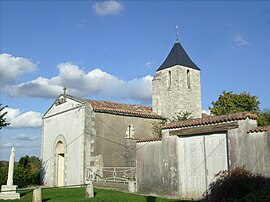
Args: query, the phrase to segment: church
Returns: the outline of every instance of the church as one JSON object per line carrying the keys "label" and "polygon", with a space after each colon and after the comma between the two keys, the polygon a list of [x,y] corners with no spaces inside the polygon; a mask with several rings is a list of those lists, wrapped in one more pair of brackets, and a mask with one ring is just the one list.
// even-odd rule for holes
{"label": "church", "polygon": [[191,113],[193,118],[201,118],[202,111],[201,100],[200,68],[191,60],[178,40],[176,40],[166,59],[157,70],[153,78],[152,85],[152,107],[97,100],[92,100],[75,97],[66,93],[66,89],[56,100],[44,115],[42,125],[42,137],[41,154],[43,171],[42,175],[43,179],[43,184],[47,186],[63,186],[84,184],[90,167],[100,177],[104,177],[104,168],[136,167],[136,140],[141,139],[153,139],[157,138],[153,131],[153,124],[158,123],[163,120],[170,119],[179,113],[187,111]]}

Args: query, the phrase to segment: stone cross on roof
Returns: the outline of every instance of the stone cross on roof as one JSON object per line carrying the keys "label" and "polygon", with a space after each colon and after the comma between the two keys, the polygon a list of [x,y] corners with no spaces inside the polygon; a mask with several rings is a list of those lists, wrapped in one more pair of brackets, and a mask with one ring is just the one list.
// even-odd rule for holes
{"label": "stone cross on roof", "polygon": [[67,89],[65,86],[63,89],[63,94],[66,95]]}

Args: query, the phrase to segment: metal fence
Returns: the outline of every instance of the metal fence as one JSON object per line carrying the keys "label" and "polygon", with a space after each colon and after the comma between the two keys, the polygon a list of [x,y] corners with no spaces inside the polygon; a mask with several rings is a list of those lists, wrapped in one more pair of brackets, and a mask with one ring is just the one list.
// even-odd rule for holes
{"label": "metal fence", "polygon": [[94,181],[113,182],[128,182],[128,180],[135,180],[136,168],[134,167],[105,167],[97,169],[96,167],[87,167],[86,170],[86,181]]}

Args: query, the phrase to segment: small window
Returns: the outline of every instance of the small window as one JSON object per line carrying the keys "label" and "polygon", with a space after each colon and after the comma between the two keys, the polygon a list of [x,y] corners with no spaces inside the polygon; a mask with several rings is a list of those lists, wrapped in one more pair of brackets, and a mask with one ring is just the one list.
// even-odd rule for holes
{"label": "small window", "polygon": [[189,90],[191,88],[190,81],[190,72],[191,71],[187,70],[187,86]]}
{"label": "small window", "polygon": [[129,125],[128,126],[126,132],[126,138],[134,138],[134,128],[132,124],[131,124]]}
{"label": "small window", "polygon": [[172,78],[171,77],[171,71],[169,71],[168,85],[168,89],[172,88],[171,87],[171,82]]}

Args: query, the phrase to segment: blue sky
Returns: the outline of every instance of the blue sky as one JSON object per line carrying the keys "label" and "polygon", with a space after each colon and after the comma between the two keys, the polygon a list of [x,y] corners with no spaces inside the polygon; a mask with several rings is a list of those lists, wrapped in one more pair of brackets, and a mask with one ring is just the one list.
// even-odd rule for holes
{"label": "blue sky", "polygon": [[0,58],[1,88],[1,103],[8,106],[8,119],[12,124],[0,131],[0,159],[8,159],[10,149],[13,144],[16,148],[16,159],[25,155],[40,155],[41,129],[41,117],[62,91],[63,86],[67,86],[69,94],[86,98],[107,100],[147,105],[151,105],[151,79],[157,69],[166,58],[176,39],[175,26],[179,26],[179,38],[182,45],[197,66],[201,68],[202,103],[203,109],[207,110],[211,103],[225,90],[237,93],[246,92],[259,97],[260,109],[270,109],[270,100],[269,87],[270,63],[270,2],[266,1],[114,1],[71,1],[11,1],[1,0]]}

